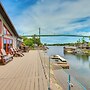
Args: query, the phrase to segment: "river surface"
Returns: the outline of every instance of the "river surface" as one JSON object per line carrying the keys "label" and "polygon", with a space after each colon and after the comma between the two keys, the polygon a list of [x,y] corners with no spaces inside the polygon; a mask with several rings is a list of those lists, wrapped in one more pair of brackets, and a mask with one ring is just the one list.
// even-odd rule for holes
{"label": "river surface", "polygon": [[78,55],[68,54],[64,54],[63,50],[63,46],[49,46],[49,50],[48,48],[47,53],[49,56],[58,54],[59,55],[63,57],[67,60],[70,65],[70,69],[69,70],[65,70],[76,79],[84,86],[88,89],[86,90],[90,90],[90,56],[84,55]]}

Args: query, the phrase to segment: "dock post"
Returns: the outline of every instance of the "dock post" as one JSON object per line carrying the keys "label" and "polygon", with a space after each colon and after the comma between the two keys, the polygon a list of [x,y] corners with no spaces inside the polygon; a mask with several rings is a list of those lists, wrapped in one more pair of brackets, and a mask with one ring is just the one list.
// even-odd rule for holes
{"label": "dock post", "polygon": [[69,74],[68,79],[68,90],[71,90],[70,84],[71,78]]}
{"label": "dock post", "polygon": [[49,57],[49,77],[48,86],[48,90],[50,90],[50,55]]}

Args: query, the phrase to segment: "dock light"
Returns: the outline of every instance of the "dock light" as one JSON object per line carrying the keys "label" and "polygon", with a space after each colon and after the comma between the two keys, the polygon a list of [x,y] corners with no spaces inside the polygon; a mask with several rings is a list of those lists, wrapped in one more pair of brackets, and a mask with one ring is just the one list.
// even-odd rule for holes
{"label": "dock light", "polygon": [[69,74],[68,79],[68,90],[71,90],[71,87],[73,87],[73,84],[71,82],[71,76]]}

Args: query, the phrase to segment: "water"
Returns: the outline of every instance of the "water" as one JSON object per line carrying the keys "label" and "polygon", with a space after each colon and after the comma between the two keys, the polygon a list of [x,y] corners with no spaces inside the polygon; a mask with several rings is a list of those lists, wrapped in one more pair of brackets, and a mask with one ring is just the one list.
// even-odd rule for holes
{"label": "water", "polygon": [[86,90],[90,90],[90,56],[84,55],[78,55],[68,54],[64,54],[63,49],[63,47],[61,46],[49,46],[49,50],[47,52],[49,56],[52,55],[58,54],[65,58],[68,62],[70,65],[70,69],[69,70],[65,70],[69,73],[81,83],[83,84],[81,85],[83,85],[88,89]]}

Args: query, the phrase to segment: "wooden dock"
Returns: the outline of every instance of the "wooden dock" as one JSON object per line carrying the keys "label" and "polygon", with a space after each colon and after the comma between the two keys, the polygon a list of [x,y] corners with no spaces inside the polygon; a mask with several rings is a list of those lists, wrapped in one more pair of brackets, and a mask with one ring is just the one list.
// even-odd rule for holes
{"label": "wooden dock", "polygon": [[62,68],[65,69],[69,69],[69,64],[67,63],[68,64],[57,63],[59,64],[55,63],[57,64],[52,64],[54,68],[55,70],[55,68],[58,69]]}
{"label": "wooden dock", "polygon": [[[44,65],[41,65],[45,62],[41,61],[41,60],[40,56],[38,52],[38,50],[32,50],[28,53],[27,54],[26,52],[24,57],[14,57],[13,61],[10,62],[5,65],[1,65],[0,63],[0,90],[48,90],[48,84],[47,80],[48,81],[45,75],[46,72],[44,71],[43,67],[44,69]],[[62,90],[60,89],[56,89],[55,84],[52,84],[52,90]]]}
{"label": "wooden dock", "polygon": [[59,55],[54,55],[50,57],[53,59],[58,59],[63,62],[67,62],[66,59],[65,59]]}
{"label": "wooden dock", "polygon": [[61,67],[65,69],[69,69],[69,65],[66,59],[65,59],[59,55],[54,55],[50,57],[52,58],[50,59],[54,59],[56,62],[57,63],[53,63],[54,67],[58,67],[57,68]]}
{"label": "wooden dock", "polygon": [[[24,57],[16,57],[10,62],[5,65],[1,65],[0,63],[0,90],[48,90],[48,84],[47,80],[48,76],[46,75],[49,73],[45,73],[48,71],[48,64],[47,65],[44,63],[48,63],[48,58],[43,54],[43,51],[40,51],[40,55],[39,54],[37,50],[32,50],[28,53],[27,54],[26,52]],[[63,74],[63,70],[59,69],[58,73],[57,70],[54,69],[54,71],[56,78],[57,82],[59,82],[59,83],[63,88],[63,89],[57,84],[54,78],[54,74],[52,77],[52,75],[50,76],[51,84],[50,82],[51,87],[51,90],[67,90],[67,76],[64,72]],[[74,84],[74,88],[73,86],[72,90],[83,90],[77,83],[72,80],[72,83]],[[50,70],[51,74],[52,74],[53,74],[53,70],[52,73]],[[42,61],[41,59],[42,57]],[[40,56],[41,55],[41,58]]]}
{"label": "wooden dock", "polygon": [[5,65],[0,65],[0,90],[48,90],[47,80],[46,80],[43,70],[42,65],[40,59],[40,58],[37,51],[32,51],[28,53],[27,54],[26,52],[24,57],[15,57],[13,61],[10,62]]}

